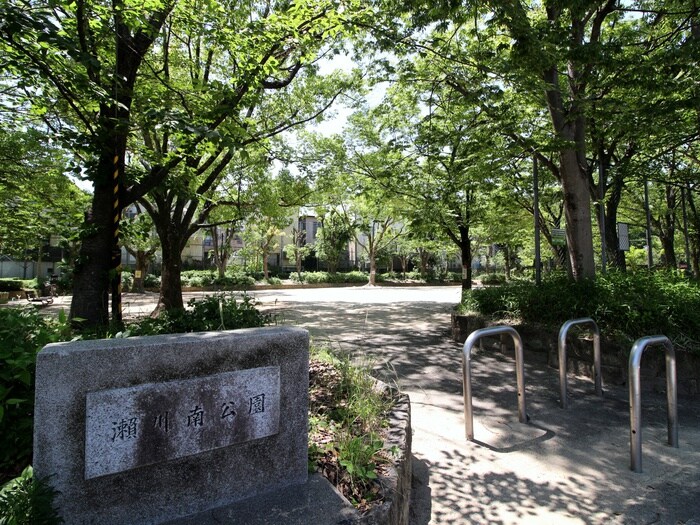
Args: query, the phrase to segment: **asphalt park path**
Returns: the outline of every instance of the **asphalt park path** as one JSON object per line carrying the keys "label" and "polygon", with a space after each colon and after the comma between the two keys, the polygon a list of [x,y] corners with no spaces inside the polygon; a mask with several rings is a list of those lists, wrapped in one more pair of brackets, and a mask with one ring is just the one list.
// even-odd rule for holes
{"label": "asphalt park path", "polygon": [[[604,384],[604,398],[595,397],[591,380],[569,376],[570,409],[559,409],[558,371],[547,367],[542,357],[525,350],[525,391],[530,424],[519,424],[512,350],[503,354],[488,346],[472,353],[472,366],[475,442],[465,440],[461,372],[461,345],[450,340],[450,311],[460,298],[460,287],[356,287],[259,290],[250,292],[279,323],[307,327],[315,344],[329,345],[372,367],[383,380],[395,383],[411,398],[413,437],[413,486],[410,515],[410,524],[623,524],[700,525],[700,399],[679,399],[679,449],[666,446],[666,403],[664,393],[644,392],[642,398],[643,473],[635,473],[629,470],[629,408],[626,386]],[[146,315],[153,309],[157,294],[124,294],[125,315]],[[203,293],[185,293],[186,301]],[[62,297],[51,309],[61,308]]]}

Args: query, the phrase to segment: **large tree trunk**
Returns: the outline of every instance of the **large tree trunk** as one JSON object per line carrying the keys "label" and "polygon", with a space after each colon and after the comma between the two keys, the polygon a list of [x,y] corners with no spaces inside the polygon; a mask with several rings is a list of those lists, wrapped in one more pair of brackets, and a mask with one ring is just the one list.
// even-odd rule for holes
{"label": "large tree trunk", "polygon": [[[151,252],[146,252],[142,250],[138,250],[135,255],[136,263],[136,273],[134,278],[133,291],[137,293],[144,293],[145,290],[144,285],[144,279],[148,270],[148,261],[152,254]],[[135,276],[139,274],[139,278]]]}
{"label": "large tree trunk", "polygon": [[619,205],[621,201],[622,191],[624,184],[622,175],[616,175],[613,181],[606,204],[605,217],[605,229],[606,251],[608,260],[611,266],[621,271],[626,271],[626,265],[625,252],[619,249],[619,237],[617,231],[617,222]]}
{"label": "large tree trunk", "polygon": [[[560,166],[561,180],[564,197],[564,207],[568,253],[572,276],[576,280],[595,277],[595,263],[593,253],[593,249],[590,194],[587,174],[580,164],[581,154],[572,148],[563,148],[560,152]],[[575,136],[566,137],[567,133],[558,132],[559,137],[572,140]]]}
{"label": "large tree trunk", "polygon": [[163,310],[184,310],[182,294],[181,267],[181,255],[182,251],[180,239],[170,233],[161,234],[159,230],[159,234],[161,241],[162,256],[161,277],[161,283],[158,303],[154,315]]}
{"label": "large tree trunk", "polygon": [[673,186],[667,183],[666,188],[666,210],[663,219],[663,226],[660,230],[666,268],[673,269],[677,268],[677,260],[675,250],[675,212],[677,205],[677,189]]}
{"label": "large tree trunk", "polygon": [[109,322],[109,298],[110,272],[112,265],[112,251],[114,243],[113,228],[113,191],[111,183],[112,157],[104,154],[98,169],[102,176],[95,184],[91,208],[85,219],[83,231],[88,233],[83,237],[79,255],[74,271],[73,290],[70,313],[70,318],[78,321],[84,326],[106,326]]}
{"label": "large tree trunk", "polygon": [[369,284],[373,287],[376,283],[376,275],[377,267],[376,258],[376,254],[374,249],[370,249],[369,254],[370,269],[369,280]]}
{"label": "large tree trunk", "polygon": [[[121,16],[125,11],[121,1],[114,1],[114,17],[116,61],[108,75],[106,64],[99,64],[99,57],[84,56],[92,81],[99,85],[101,73],[111,79],[100,86],[100,98],[104,93],[115,94],[115,100],[100,104],[96,133],[100,140],[95,149],[99,156],[97,167],[90,175],[94,183],[94,189],[91,214],[86,219],[83,230],[86,234],[83,240],[75,272],[71,308],[71,319],[82,319],[85,326],[106,326],[109,321],[108,297],[111,280],[115,282],[113,307],[117,310],[112,314],[115,321],[121,322],[120,293],[116,272],[120,260],[117,243],[119,223],[115,218],[128,203],[122,182],[127,139],[131,118],[130,112],[133,91],[141,64],[174,4],[167,4],[152,12],[145,27],[134,32]],[[131,197],[154,186],[161,179],[153,173],[130,189]],[[114,170],[118,168],[119,184],[115,191]]]}
{"label": "large tree trunk", "polygon": [[471,240],[469,236],[469,228],[465,226],[459,226],[460,240],[460,244],[459,246],[461,255],[462,275],[462,291],[470,290],[472,286],[472,272],[471,263],[472,257],[471,244]]}

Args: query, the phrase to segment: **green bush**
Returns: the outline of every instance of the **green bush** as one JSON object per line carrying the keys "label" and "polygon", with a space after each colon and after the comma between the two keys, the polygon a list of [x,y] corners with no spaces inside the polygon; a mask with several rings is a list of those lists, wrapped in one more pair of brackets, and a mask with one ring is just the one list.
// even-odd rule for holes
{"label": "green bush", "polygon": [[354,271],[346,273],[340,274],[337,275],[341,275],[344,283],[367,283],[369,280],[369,276],[367,273],[359,271]]}
{"label": "green bush", "polygon": [[407,280],[418,281],[424,281],[424,277],[421,274],[419,270],[416,269],[406,274],[406,278]]}
{"label": "green bush", "polygon": [[44,480],[34,480],[33,475],[33,470],[31,466],[23,471],[20,476],[5,484],[0,491],[0,525],[51,525],[63,523],[63,519],[58,514],[53,505],[53,499],[56,493],[54,489]]}
{"label": "green bush", "polygon": [[449,271],[451,272],[447,272],[446,278],[445,280],[452,283],[461,282],[462,280],[462,273],[460,272],[453,272]]}
{"label": "green bush", "polygon": [[310,284],[333,283],[368,283],[369,277],[367,273],[356,271],[345,273],[339,273],[333,274],[323,271],[319,271],[317,272],[301,272],[301,279],[298,273],[295,272],[290,275],[290,279],[295,282],[300,282]]}
{"label": "green bush", "polygon": [[270,285],[281,285],[282,283],[281,279],[278,277],[270,277],[264,280]]}
{"label": "green bush", "polygon": [[160,286],[160,277],[157,276],[152,274],[147,274],[144,278],[144,287],[149,288],[159,288]]}
{"label": "green bush", "polygon": [[700,330],[700,288],[698,284],[674,273],[659,272],[651,273],[644,272],[630,273],[610,272],[593,280],[577,282],[571,281],[564,275],[556,275],[545,278],[539,287],[530,281],[516,280],[499,287],[475,289],[465,292],[459,310],[464,311],[475,311],[488,316],[521,318],[526,323],[537,322],[558,326],[567,320],[582,317],[592,317],[604,332],[623,335],[631,341],[646,335],[664,334],[676,341],[700,347],[697,341],[692,344]]}
{"label": "green bush", "polygon": [[123,270],[121,273],[121,283],[123,292],[129,292],[132,290],[134,279],[133,273],[128,270]]}
{"label": "green bush", "polygon": [[149,335],[220,330],[229,330],[243,328],[260,327],[271,323],[271,317],[257,310],[255,300],[244,294],[241,298],[229,293],[219,293],[199,300],[191,299],[188,303],[188,309],[184,311],[167,311],[162,313],[155,319],[147,318],[128,326],[126,331],[130,335]]}
{"label": "green bush", "polygon": [[[238,287],[250,287],[255,285],[256,280],[254,277],[243,272],[227,272],[226,274],[227,286]],[[215,280],[215,283],[219,285],[218,280]]]}
{"label": "green bush", "polygon": [[181,272],[181,281],[183,287],[203,287],[212,285],[215,277],[214,273],[210,271],[194,270],[189,270]]}
{"label": "green bush", "polygon": [[231,272],[227,272],[224,277],[219,277],[215,272],[208,270],[190,270],[181,272],[182,287],[210,287],[214,286],[221,287],[247,287],[255,285],[255,279],[243,272],[237,271]]}
{"label": "green bush", "polygon": [[23,286],[22,285],[22,281],[18,279],[0,279],[0,292],[18,291],[22,290]]}
{"label": "green bush", "polygon": [[485,285],[500,285],[506,283],[506,278],[504,274],[494,273],[489,273],[483,275],[478,278],[480,282]]}
{"label": "green bush", "polygon": [[0,308],[0,472],[15,472],[28,463],[31,456],[32,442],[35,366],[37,352],[48,343],[67,340],[71,337],[70,327],[62,311],[57,321],[42,316],[33,308]]}

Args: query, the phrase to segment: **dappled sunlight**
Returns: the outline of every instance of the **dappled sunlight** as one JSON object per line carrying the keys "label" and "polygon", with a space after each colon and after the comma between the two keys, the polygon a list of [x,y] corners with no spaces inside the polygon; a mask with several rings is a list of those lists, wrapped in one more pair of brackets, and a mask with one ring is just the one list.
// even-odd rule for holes
{"label": "dappled sunlight", "polygon": [[[643,474],[629,470],[629,400],[625,385],[604,385],[604,398],[596,397],[592,379],[568,374],[569,410],[559,408],[558,370],[546,366],[547,356],[528,351],[528,340],[524,340],[525,395],[530,424],[519,423],[514,352],[510,343],[502,353],[498,339],[487,340],[473,349],[471,367],[475,442],[465,440],[462,388],[462,346],[449,338],[450,305],[439,301],[386,302],[373,304],[322,302],[277,302],[263,307],[291,324],[308,328],[316,341],[323,341],[370,364],[382,379],[394,381],[411,397],[413,417],[414,489],[411,523],[487,523],[491,524],[528,523],[616,524],[631,523],[681,523],[700,515],[700,409],[698,402],[679,405],[681,450],[666,446],[666,411],[664,394],[644,392],[642,398]],[[668,522],[664,509],[672,508],[674,518]]]}
{"label": "dappled sunlight", "polygon": [[[531,352],[525,337],[524,370],[528,424],[519,423],[514,350],[510,340],[503,350],[498,339],[486,339],[472,350],[471,368],[475,441],[466,441],[462,377],[462,346],[450,338],[450,312],[459,295],[457,288],[426,289],[366,288],[337,288],[254,292],[263,312],[271,314],[277,324],[308,328],[314,344],[328,346],[371,368],[378,377],[410,394],[412,412],[414,477],[410,518],[411,525],[450,523],[521,524],[525,523],[622,524],[655,523],[677,525],[700,516],[700,402],[679,400],[679,449],[667,445],[665,394],[645,390],[642,395],[643,473],[633,473],[629,467],[629,403],[626,385],[604,384],[604,397],[595,396],[592,379],[568,374],[568,410],[560,409],[558,370],[547,366],[547,354]],[[125,315],[149,315],[159,295],[155,294],[124,294]],[[186,294],[185,300],[208,295],[200,292]]]}

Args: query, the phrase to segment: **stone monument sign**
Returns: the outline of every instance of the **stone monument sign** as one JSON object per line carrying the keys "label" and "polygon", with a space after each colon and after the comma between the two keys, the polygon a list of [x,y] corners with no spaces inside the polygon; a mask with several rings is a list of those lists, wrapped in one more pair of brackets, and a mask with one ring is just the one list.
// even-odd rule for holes
{"label": "stone monument sign", "polygon": [[226,505],[268,491],[307,482],[308,332],[293,328],[265,328],[233,331],[49,344],[37,357],[34,451],[34,467],[37,477],[50,476],[50,483],[59,493],[56,504],[66,523],[161,523]]}

